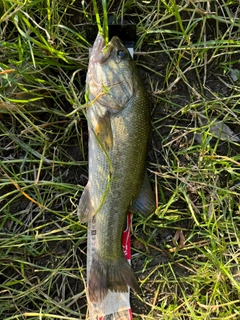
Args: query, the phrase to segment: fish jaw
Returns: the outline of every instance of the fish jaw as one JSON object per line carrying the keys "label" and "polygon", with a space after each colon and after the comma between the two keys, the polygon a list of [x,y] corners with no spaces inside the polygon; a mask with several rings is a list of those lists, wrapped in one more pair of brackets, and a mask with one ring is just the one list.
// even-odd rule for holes
{"label": "fish jaw", "polygon": [[[133,80],[135,73],[135,65],[129,52],[118,37],[114,36],[106,46],[102,35],[98,34],[93,46],[89,64],[86,82],[86,91],[88,95],[88,100],[92,101],[95,100],[102,106],[115,113],[123,109],[127,103],[136,93]],[[120,54],[119,53],[123,54],[123,58]]]}
{"label": "fish jaw", "polygon": [[103,36],[99,33],[98,32],[97,38],[96,38],[92,49],[90,63],[104,63],[108,58],[110,54],[113,47],[111,43],[111,42],[105,46],[105,41]]}

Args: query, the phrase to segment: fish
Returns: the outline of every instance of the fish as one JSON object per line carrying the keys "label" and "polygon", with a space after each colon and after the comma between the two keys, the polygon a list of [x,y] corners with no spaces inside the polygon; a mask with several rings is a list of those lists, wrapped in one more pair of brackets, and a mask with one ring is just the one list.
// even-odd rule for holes
{"label": "fish", "polygon": [[80,222],[84,223],[95,217],[97,238],[95,252],[93,256],[89,274],[88,289],[88,299],[94,303],[101,303],[107,295],[108,290],[118,292],[127,292],[129,285],[135,292],[140,293],[137,278],[123,252],[121,241],[128,211],[132,213],[139,212],[146,215],[156,210],[154,196],[146,170],[146,161],[151,129],[150,103],[147,91],[130,54],[119,38],[115,35],[106,45],[103,37],[99,32],[94,43],[89,62],[86,80],[86,95],[88,99],[88,106],[86,114],[88,125],[88,169],[89,173],[88,182],[81,196],[78,208],[78,215]]}

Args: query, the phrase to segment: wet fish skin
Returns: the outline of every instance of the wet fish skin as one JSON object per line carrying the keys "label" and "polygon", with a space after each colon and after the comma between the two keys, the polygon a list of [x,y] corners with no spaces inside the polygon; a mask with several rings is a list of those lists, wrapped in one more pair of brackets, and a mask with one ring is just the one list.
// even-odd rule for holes
{"label": "wet fish skin", "polygon": [[86,83],[90,106],[87,112],[89,131],[89,180],[81,197],[78,209],[78,215],[81,222],[86,222],[95,215],[97,235],[97,243],[92,261],[89,277],[88,297],[90,301],[100,303],[107,294],[108,290],[123,292],[128,291],[128,285],[134,290],[139,292],[139,286],[136,277],[123,253],[121,242],[124,227],[128,210],[145,212],[154,211],[154,199],[146,173],[146,159],[151,127],[150,122],[150,104],[146,90],[129,53],[118,37],[113,37],[107,46],[105,46],[103,37],[99,34],[94,43],[90,59]]}

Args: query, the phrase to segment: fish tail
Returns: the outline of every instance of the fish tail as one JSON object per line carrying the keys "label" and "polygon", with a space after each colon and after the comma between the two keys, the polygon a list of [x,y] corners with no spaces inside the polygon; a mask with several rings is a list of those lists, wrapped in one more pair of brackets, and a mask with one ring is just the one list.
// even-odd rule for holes
{"label": "fish tail", "polygon": [[96,252],[93,258],[89,276],[88,291],[88,295],[91,302],[101,303],[106,296],[108,292],[108,290],[118,292],[128,292],[128,285],[135,291],[139,293],[140,290],[137,279],[126,258],[124,255],[119,260],[115,261],[105,261],[99,257],[99,256]]}

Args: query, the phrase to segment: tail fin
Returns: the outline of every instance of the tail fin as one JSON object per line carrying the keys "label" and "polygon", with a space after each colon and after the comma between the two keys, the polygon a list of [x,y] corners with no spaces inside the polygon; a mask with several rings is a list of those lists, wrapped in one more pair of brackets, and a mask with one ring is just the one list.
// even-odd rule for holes
{"label": "tail fin", "polygon": [[129,286],[138,293],[140,291],[139,286],[136,277],[127,260],[123,254],[122,258],[116,261],[105,261],[101,259],[97,253],[95,253],[93,258],[89,276],[88,290],[88,294],[90,301],[94,302],[99,303],[106,297],[108,290],[118,292],[127,292]]}

